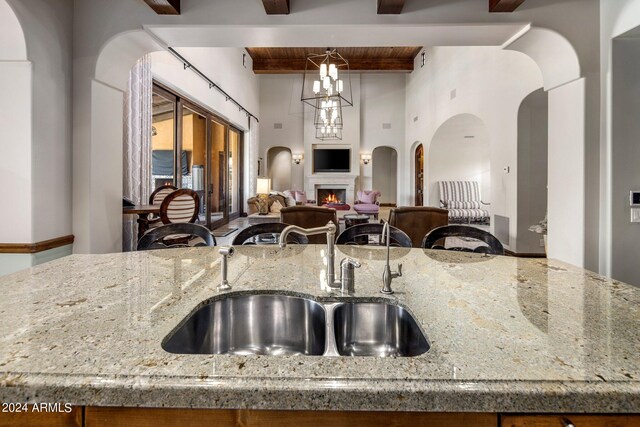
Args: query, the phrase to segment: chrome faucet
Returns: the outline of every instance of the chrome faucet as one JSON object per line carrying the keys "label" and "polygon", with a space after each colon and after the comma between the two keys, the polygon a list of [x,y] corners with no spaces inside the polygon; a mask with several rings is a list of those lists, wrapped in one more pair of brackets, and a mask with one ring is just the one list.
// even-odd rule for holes
{"label": "chrome faucet", "polygon": [[390,226],[388,222],[384,222],[382,234],[386,239],[386,263],[384,269],[382,278],[383,286],[380,292],[384,294],[393,294],[394,292],[391,288],[391,284],[393,279],[402,276],[402,264],[398,264],[398,271],[391,271],[390,264]]}
{"label": "chrome faucet", "polygon": [[221,282],[218,286],[216,291],[226,291],[232,289],[232,288],[227,279],[227,262],[229,257],[233,256],[235,249],[231,246],[223,246],[218,249],[221,256],[222,254],[221,265]]}
{"label": "chrome faucet", "polygon": [[334,289],[340,288],[342,293],[353,293],[355,285],[354,274],[353,269],[361,266],[359,262],[349,258],[345,258],[341,263],[341,279],[337,280],[335,272],[335,242],[336,226],[331,220],[326,226],[306,229],[298,226],[292,225],[287,226],[280,234],[279,241],[279,246],[284,249],[287,245],[286,240],[289,234],[293,232],[307,236],[326,233],[327,247],[327,286]]}

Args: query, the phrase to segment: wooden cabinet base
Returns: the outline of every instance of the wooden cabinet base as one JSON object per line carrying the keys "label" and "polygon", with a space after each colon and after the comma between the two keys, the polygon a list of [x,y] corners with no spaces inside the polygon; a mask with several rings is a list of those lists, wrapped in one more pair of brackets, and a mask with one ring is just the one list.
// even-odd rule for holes
{"label": "wooden cabinet base", "polygon": [[83,427],[83,407],[72,407],[70,412],[41,412],[33,411],[30,405],[26,412],[6,412],[0,413],[0,427]]}
{"label": "wooden cabinet base", "polygon": [[576,427],[640,427],[640,415],[501,415],[500,427],[563,427],[573,425]]}
{"label": "wooden cabinet base", "polygon": [[232,427],[238,426],[247,427],[284,427],[313,426],[352,427],[356,426],[381,427],[416,427],[420,426],[441,427],[459,426],[474,427],[496,427],[498,419],[496,414],[457,413],[360,412],[304,411],[219,410],[173,409],[87,407],[85,415],[85,427],[159,427],[185,425],[197,427],[201,426]]}

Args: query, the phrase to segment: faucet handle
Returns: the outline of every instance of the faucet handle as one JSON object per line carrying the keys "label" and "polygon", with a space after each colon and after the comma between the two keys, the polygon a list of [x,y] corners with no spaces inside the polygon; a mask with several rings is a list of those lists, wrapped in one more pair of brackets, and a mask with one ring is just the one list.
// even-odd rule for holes
{"label": "faucet handle", "polygon": [[403,264],[401,263],[398,264],[397,277],[401,277],[402,275]]}

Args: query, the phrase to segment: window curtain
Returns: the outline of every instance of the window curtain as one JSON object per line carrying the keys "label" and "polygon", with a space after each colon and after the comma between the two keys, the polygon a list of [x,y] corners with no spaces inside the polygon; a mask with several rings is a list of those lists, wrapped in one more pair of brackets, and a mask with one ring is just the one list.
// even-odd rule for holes
{"label": "window curtain", "polygon": [[249,116],[249,163],[248,174],[249,178],[247,195],[251,197],[256,194],[256,186],[258,163],[258,150],[259,128],[259,124],[255,118]]}
{"label": "window curtain", "polygon": [[[124,131],[123,170],[123,196],[138,204],[146,204],[152,189],[151,168],[152,100],[152,80],[150,55],[144,55],[133,67],[130,72],[127,91],[125,95],[124,118],[125,127]],[[138,238],[136,216],[127,214],[124,218],[123,231],[123,251],[135,250]]]}

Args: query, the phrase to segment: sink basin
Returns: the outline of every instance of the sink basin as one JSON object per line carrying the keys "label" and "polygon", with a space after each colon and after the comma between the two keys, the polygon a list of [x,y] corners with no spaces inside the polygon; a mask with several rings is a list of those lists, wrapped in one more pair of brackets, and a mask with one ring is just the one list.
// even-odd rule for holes
{"label": "sink basin", "polygon": [[333,318],[335,337],[335,345],[337,353],[342,356],[413,357],[427,352],[431,346],[415,320],[407,310],[400,306],[384,303],[362,303],[356,302],[337,305],[333,312]]}
{"label": "sink basin", "polygon": [[286,355],[323,355],[326,345],[326,314],[323,305],[312,300],[298,297],[279,295],[236,295],[209,303],[191,314],[164,340],[162,347],[168,352],[185,354]]}

